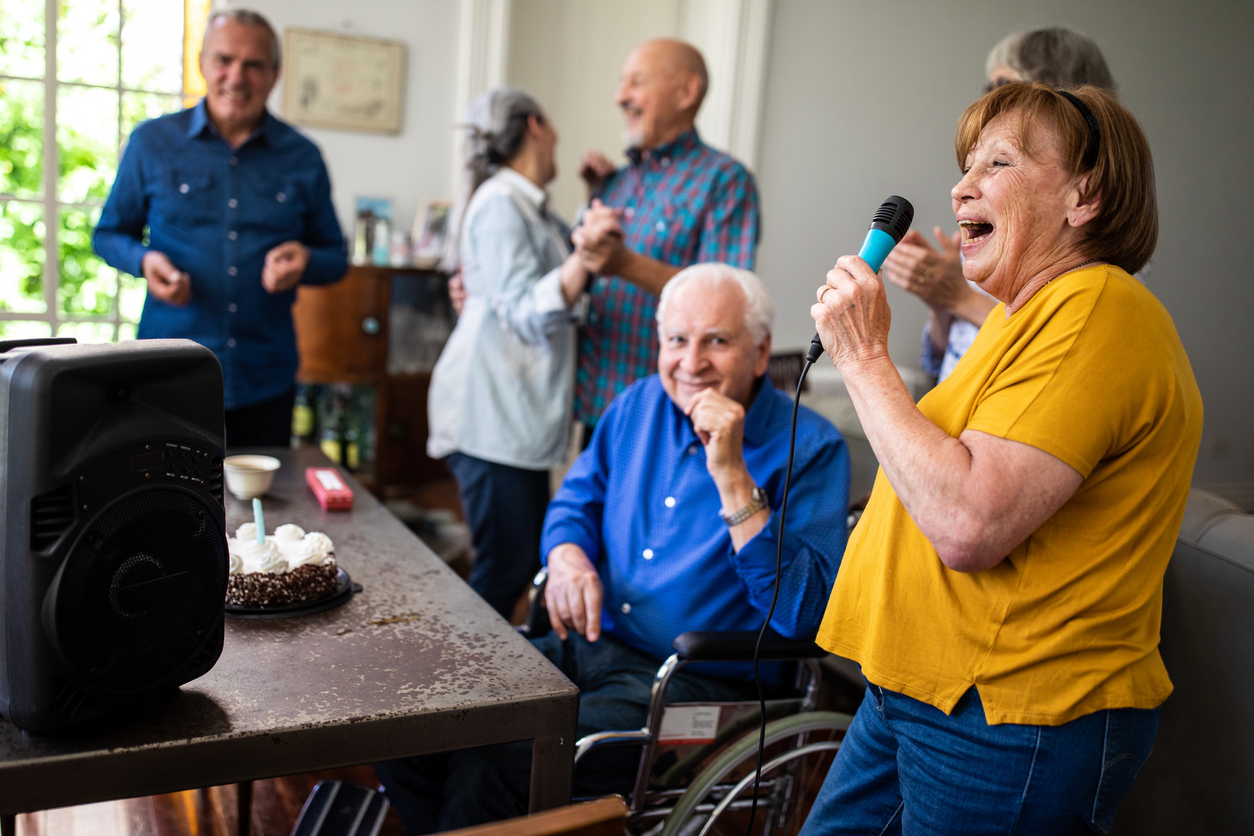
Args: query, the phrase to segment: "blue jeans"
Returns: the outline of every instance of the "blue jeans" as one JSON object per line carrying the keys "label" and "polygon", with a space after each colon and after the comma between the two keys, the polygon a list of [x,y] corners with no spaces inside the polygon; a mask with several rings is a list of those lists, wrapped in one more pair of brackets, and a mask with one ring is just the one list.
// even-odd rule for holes
{"label": "blue jeans", "polygon": [[448,456],[447,463],[458,483],[460,496],[476,553],[468,581],[470,586],[508,621],[518,601],[540,567],[540,543],[543,523],[549,497],[549,474],[547,470],[529,470],[487,461],[460,453]]}
{"label": "blue jeans", "polygon": [[[374,767],[409,836],[486,823],[525,814],[528,808],[532,742],[522,741],[378,763]],[[573,633],[565,643],[552,633],[531,643],[580,688],[577,739],[598,731],[641,728],[645,723],[652,684],[661,662],[605,634],[594,644]],[[575,797],[629,792],[641,756],[639,747],[621,746],[595,751],[582,760],[572,782]],[[667,700],[677,702],[709,702],[757,699],[753,682],[732,682],[683,671],[671,678]]]}
{"label": "blue jeans", "polygon": [[948,717],[936,707],[871,684],[805,823],[801,836],[824,834],[898,834],[940,836],[947,834],[1088,834],[1109,831],[1119,805],[1151,752],[1158,725],[1158,710],[1120,709],[1099,711],[1059,726],[988,725],[977,689],[969,689]]}

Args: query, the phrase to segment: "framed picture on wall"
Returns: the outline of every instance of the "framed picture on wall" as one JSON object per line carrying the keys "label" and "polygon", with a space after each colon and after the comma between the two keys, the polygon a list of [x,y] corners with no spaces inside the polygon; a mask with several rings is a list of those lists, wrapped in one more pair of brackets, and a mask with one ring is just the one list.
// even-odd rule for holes
{"label": "framed picture on wall", "polygon": [[285,33],[285,52],[283,116],[297,125],[378,133],[400,133],[405,46],[397,42],[302,29],[287,29]]}

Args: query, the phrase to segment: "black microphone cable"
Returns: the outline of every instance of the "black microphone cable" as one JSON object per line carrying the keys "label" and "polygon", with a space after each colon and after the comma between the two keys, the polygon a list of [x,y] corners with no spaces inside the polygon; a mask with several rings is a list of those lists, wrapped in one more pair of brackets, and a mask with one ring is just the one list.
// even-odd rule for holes
{"label": "black microphone cable", "polygon": [[771,603],[763,625],[758,634],[753,655],[753,670],[760,708],[759,739],[750,819],[745,836],[751,836],[756,817],[765,743],[766,705],[759,670],[759,661],[761,644],[777,606],[782,568],[783,537],[794,461],[796,436],[800,397],[806,376],[815,360],[807,357],[800,374],[795,395],[791,421],[789,449],[777,541],[777,554],[774,583]]}
{"label": "black microphone cable", "polygon": [[[753,668],[760,708],[759,741],[750,819],[746,834],[751,836],[756,816],[765,743],[766,707],[759,670],[759,660],[761,644],[778,602],[785,523],[794,460],[797,422],[801,391],[808,371],[824,351],[819,334],[815,333],[800,374],[794,399],[790,435],[789,451],[780,516],[774,586],[771,604],[764,623],[758,635],[753,656]],[[859,254],[873,271],[878,272],[886,256],[902,239],[912,224],[915,209],[908,200],[897,195],[890,195],[881,205],[873,217]]]}

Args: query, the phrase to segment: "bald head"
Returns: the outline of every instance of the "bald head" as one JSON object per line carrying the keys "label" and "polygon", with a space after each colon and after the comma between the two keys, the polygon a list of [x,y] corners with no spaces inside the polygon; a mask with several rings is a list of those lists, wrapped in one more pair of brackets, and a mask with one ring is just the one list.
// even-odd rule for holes
{"label": "bald head", "polygon": [[700,97],[695,105],[698,109],[708,87],[708,72],[702,55],[693,45],[681,40],[664,38],[648,41],[640,45],[637,50],[647,55],[647,60],[652,61],[665,74],[677,82],[681,82],[688,76],[695,77],[700,86]]}
{"label": "bald head", "polygon": [[626,118],[625,136],[629,145],[643,149],[653,148],[668,142],[692,127],[708,86],[708,76],[705,63],[699,51],[689,43],[673,39],[658,39],[645,42],[632,51],[625,62],[616,99]]}

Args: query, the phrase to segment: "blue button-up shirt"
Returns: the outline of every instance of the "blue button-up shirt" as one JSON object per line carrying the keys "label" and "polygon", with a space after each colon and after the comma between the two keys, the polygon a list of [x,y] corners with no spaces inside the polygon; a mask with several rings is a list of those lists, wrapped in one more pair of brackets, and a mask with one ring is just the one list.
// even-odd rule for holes
{"label": "blue button-up shirt", "polygon": [[330,180],[318,148],[308,139],[267,112],[260,128],[241,146],[233,150],[214,129],[202,102],[194,107],[140,124],[131,134],[112,190],[93,237],[94,250],[112,267],[142,277],[141,259],[148,250],[160,251],[190,277],[192,298],[186,307],[176,307],[147,296],[138,330],[139,338],[189,338],[213,350],[223,367],[226,409],[238,408],[279,395],[293,385],[298,359],[291,313],[296,288],[272,295],[261,284],[265,254],[285,241],[299,241],[309,248],[310,260],[302,281],[310,285],[336,282],[348,270],[344,242],[331,200]]}
{"label": "blue button-up shirt", "polygon": [[[604,586],[603,630],[660,659],[670,655],[673,638],[688,630],[758,630],[771,603],[792,406],[791,400],[765,379],[745,415],[743,455],[751,476],[770,498],[772,513],[769,523],[736,553],[727,526],[719,515],[722,500],[707,469],[705,452],[689,420],[667,396],[655,374],[632,385],[609,406],[595,428],[589,447],[575,462],[548,508],[542,541],[542,554],[567,541],[581,547],[596,566]],[[796,454],[783,551],[780,598],[771,626],[786,637],[808,637],[816,633],[845,547],[850,469],[847,448],[837,429],[815,412],[799,408]]]}

